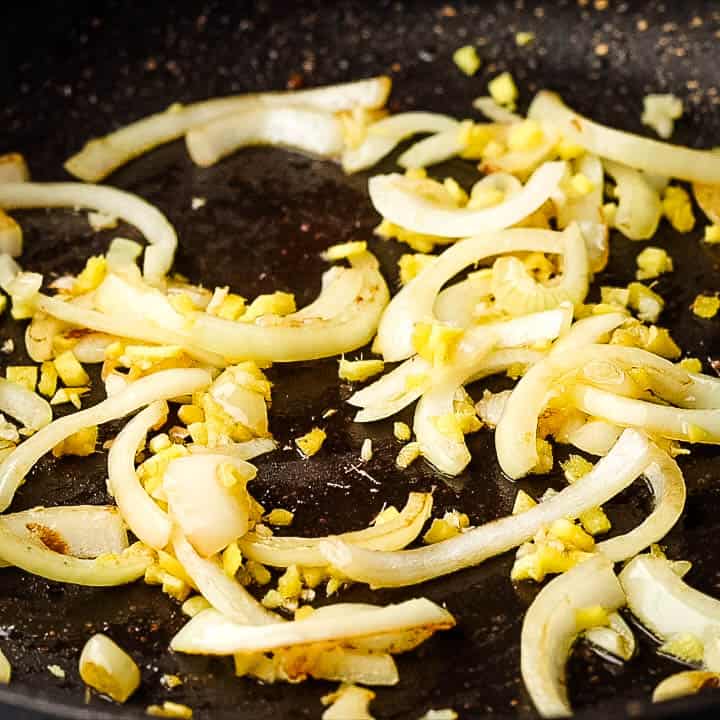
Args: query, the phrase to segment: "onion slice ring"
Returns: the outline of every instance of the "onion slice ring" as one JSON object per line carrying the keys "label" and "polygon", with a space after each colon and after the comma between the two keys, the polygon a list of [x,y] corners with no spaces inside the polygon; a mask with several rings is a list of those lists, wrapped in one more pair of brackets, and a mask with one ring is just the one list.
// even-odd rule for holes
{"label": "onion slice ring", "polygon": [[42,456],[68,437],[82,429],[122,417],[153,401],[175,398],[203,389],[213,381],[208,371],[198,369],[172,369],[158,372],[137,380],[115,395],[89,408],[57,419],[18,446],[0,465],[0,511],[4,511],[11,503],[15,493],[29,471]]}
{"label": "onion slice ring", "polygon": [[167,513],[151,498],[140,482],[135,467],[135,457],[150,429],[163,422],[168,412],[167,404],[163,401],[155,401],[135,416],[115,438],[108,454],[108,487],[115,499],[119,510],[132,532],[144,543],[156,550],[164,548],[169,542],[172,525]]}
{"label": "onion slice ring", "polygon": [[569,717],[572,713],[565,687],[564,668],[573,643],[578,633],[576,623],[575,612],[585,607],[598,605],[609,611],[615,611],[625,603],[625,596],[610,561],[601,554],[585,561],[551,581],[543,588],[529,607],[524,619],[521,636],[521,672],[525,686],[539,714],[543,717]]}
{"label": "onion slice ring", "polygon": [[212,99],[191,104],[184,107],[173,106],[166,111],[143,118],[104,137],[89,141],[81,151],[65,162],[65,170],[84,181],[95,182],[101,180],[120,166],[160,145],[179,138],[195,126],[202,125],[227,114],[262,107],[302,106],[330,112],[347,111],[357,107],[369,109],[382,108],[391,90],[391,81],[389,77],[381,76],[355,82],[299,91],[266,93]]}
{"label": "onion slice ring", "polygon": [[447,208],[413,193],[408,186],[408,178],[399,174],[381,175],[370,178],[369,191],[372,204],[381,215],[396,224],[411,231],[451,238],[470,236],[483,231],[499,230],[512,226],[537,210],[553,195],[566,171],[566,165],[563,161],[544,164],[534,172],[523,189],[499,205],[487,209]]}
{"label": "onion slice ring", "polygon": [[41,183],[26,182],[0,184],[0,209],[56,207],[71,208],[89,208],[121,219],[135,226],[143,233],[149,244],[145,251],[144,264],[144,275],[150,281],[157,282],[166,275],[172,264],[177,245],[176,232],[165,216],[155,207],[138,196],[112,187],[79,183]]}
{"label": "onion slice ring", "polygon": [[52,410],[48,402],[36,393],[19,384],[0,378],[0,412],[7,414],[19,421],[22,425],[33,430],[38,430],[48,425],[52,420]]}
{"label": "onion slice ring", "polygon": [[583,147],[591,153],[646,172],[652,175],[667,176],[684,180],[712,184],[720,184],[720,156],[710,150],[704,151],[673,145],[604,126],[594,122],[568,108],[558,95],[552,92],[542,91],[535,96],[528,111],[528,117],[541,123],[554,125],[567,140]]}
{"label": "onion slice ring", "polygon": [[632,483],[644,470],[652,459],[653,447],[644,435],[632,430],[626,430],[608,455],[601,459],[588,474],[553,497],[521,514],[497,519],[442,542],[416,549],[392,552],[374,552],[353,546],[336,539],[330,539],[320,543],[320,550],[330,564],[352,580],[368,583],[373,587],[399,587],[418,583],[479,564],[491,557],[505,552],[529,540],[542,526],[564,517],[573,518],[590,508],[602,505]]}

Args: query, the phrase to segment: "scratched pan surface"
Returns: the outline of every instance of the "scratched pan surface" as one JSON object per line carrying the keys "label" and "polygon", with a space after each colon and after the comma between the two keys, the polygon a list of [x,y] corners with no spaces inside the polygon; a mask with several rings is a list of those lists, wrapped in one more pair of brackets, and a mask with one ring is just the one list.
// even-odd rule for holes
{"label": "scratched pan surface", "polygon": [[[383,3],[371,8],[344,1],[336,3],[169,4],[148,10],[127,2],[57,3],[54,11],[4,6],[0,13],[9,60],[0,74],[0,151],[24,151],[36,180],[66,179],[61,162],[87,139],[171,104],[229,93],[284,88],[288,81],[310,85],[348,80],[382,72],[394,76],[391,110],[430,109],[471,117],[470,100],[485,91],[487,79],[507,68],[517,77],[525,102],[538,87],[559,89],[572,105],[600,120],[638,132],[642,93],[671,90],[684,98],[688,117],[678,124],[676,140],[698,146],[720,145],[717,80],[719,16],[712,3],[595,3]],[[0,574],[0,643],[13,664],[13,684],[0,692],[2,718],[140,718],[147,704],[169,699],[193,706],[196,718],[312,718],[321,714],[320,697],[333,686],[319,682],[271,687],[233,678],[229,662],[171,655],[167,643],[184,621],[176,604],[142,583],[110,591],[47,583],[11,569]],[[162,148],[120,170],[108,181],[157,203],[175,225],[181,238],[175,269],[210,286],[227,284],[247,296],[279,289],[293,291],[302,305],[317,293],[323,265],[317,253],[331,243],[366,238],[394,287],[399,246],[372,239],[377,218],[365,196],[366,176],[344,177],[338,167],[274,149],[249,149],[209,169],[194,168],[180,142]],[[409,490],[435,490],[437,512],[460,507],[476,524],[509,513],[517,487],[499,473],[490,433],[482,431],[470,439],[474,460],[464,475],[448,483],[421,462],[401,473],[392,464],[399,447],[387,423],[355,426],[344,403],[351,389],[337,380],[335,360],[273,367],[272,428],[282,447],[317,422],[326,427],[329,439],[319,454],[307,462],[287,448],[261,458],[253,491],[266,506],[295,510],[294,533],[318,535],[363,527],[387,501],[401,505]],[[343,600],[392,602],[423,594],[448,605],[460,624],[399,659],[400,685],[379,691],[373,707],[378,718],[415,719],[429,708],[454,707],[462,717],[534,717],[518,672],[521,617],[537,590],[528,584],[515,589],[508,580],[512,557],[508,555],[422,587],[374,593],[359,587],[344,593]],[[580,644],[569,666],[570,695],[576,707],[592,717],[716,717],[720,699],[711,695],[652,709],[646,702],[656,682],[680,667],[657,655],[652,642],[640,635],[640,654],[624,667],[599,660]],[[684,349],[707,364],[720,352],[719,322],[697,320],[687,308],[699,290],[720,290],[719,253],[699,243],[700,230],[679,238],[663,226],[657,239],[671,251],[677,271],[659,284],[668,303],[663,319]],[[684,518],[666,540],[671,556],[692,559],[691,584],[720,596],[720,562],[713,543],[720,526],[717,451],[698,449],[682,462],[690,490]],[[37,211],[17,214],[27,233],[23,265],[47,275],[79,270],[87,256],[104,251],[112,235],[137,236],[131,227],[93,235],[82,213]],[[124,709],[86,695],[77,673],[78,653],[88,635],[105,631],[135,656],[142,668],[143,685]],[[42,460],[31,474],[12,507],[106,502],[104,453],[88,459]],[[635,525],[649,506],[647,492],[635,487],[608,505],[617,533]],[[629,282],[640,245],[613,236],[611,261],[603,282]],[[464,78],[450,62],[451,51],[467,42],[478,45],[484,66],[474,79]],[[24,362],[19,325],[3,320],[0,338],[14,337],[18,350],[2,363]],[[377,451],[363,475],[356,470],[360,443],[370,436]],[[451,164],[437,170],[469,184],[476,178],[471,166]],[[521,484],[534,493],[562,482],[556,475]],[[162,673],[179,673],[186,682],[171,692],[160,687]],[[537,41],[520,50],[513,41],[517,30],[534,31]],[[67,671],[62,681],[47,672],[52,663]],[[206,206],[192,211],[192,197],[207,198]],[[118,432],[118,424],[102,429],[102,440]],[[331,407],[339,412],[325,422],[320,415]]]}

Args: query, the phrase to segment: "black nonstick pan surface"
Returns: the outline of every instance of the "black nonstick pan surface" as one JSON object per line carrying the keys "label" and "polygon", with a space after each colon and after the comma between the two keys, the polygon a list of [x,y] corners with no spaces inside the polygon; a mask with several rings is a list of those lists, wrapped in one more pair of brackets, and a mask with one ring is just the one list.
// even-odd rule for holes
{"label": "black nonstick pan surface", "polygon": [[[61,163],[87,140],[170,104],[231,93],[324,84],[386,73],[394,78],[391,110],[428,109],[472,118],[471,99],[486,92],[486,81],[505,69],[514,73],[525,103],[542,86],[560,91],[573,107],[603,122],[639,132],[642,94],[674,91],[687,107],[673,140],[701,148],[720,144],[718,69],[720,61],[720,7],[711,2],[409,2],[355,3],[342,0],[334,3],[166,3],[98,2],[2,4],[0,22],[6,59],[0,69],[0,152],[23,151],[36,180],[68,179]],[[0,690],[0,718],[12,720],[43,718],[141,718],[146,705],[167,699],[191,705],[197,719],[316,718],[322,713],[320,697],[335,686],[322,682],[269,686],[233,677],[231,663],[170,654],[167,643],[184,621],[176,603],[141,583],[110,591],[48,583],[11,569],[0,572],[0,640],[13,665],[13,684]],[[228,284],[246,296],[279,289],[295,292],[300,305],[315,297],[324,265],[317,254],[329,244],[365,238],[380,258],[388,283],[397,288],[396,261],[403,248],[372,238],[378,219],[366,197],[367,174],[346,178],[338,167],[275,149],[248,149],[208,169],[195,168],[179,141],[132,162],[107,180],[157,204],[176,226],[181,241],[174,269],[209,286]],[[357,426],[344,402],[351,389],[338,381],[336,360],[332,360],[275,367],[271,427],[282,448],[319,421],[327,428],[328,442],[312,460],[301,460],[294,450],[280,450],[259,459],[253,491],[266,506],[295,510],[294,534],[320,535],[364,527],[385,502],[403,504],[409,490],[435,489],[436,512],[459,507],[475,524],[509,513],[518,486],[501,476],[489,431],[471,437],[472,463],[462,477],[446,482],[422,461],[401,472],[392,464],[399,448],[388,423]],[[458,617],[458,626],[399,659],[400,685],[379,691],[372,710],[379,719],[416,719],[429,708],[453,707],[462,717],[535,717],[518,672],[521,619],[537,588],[509,583],[511,554],[420,587],[373,593],[359,586],[346,591],[342,600],[392,602],[423,594],[446,605]],[[654,643],[639,632],[640,654],[624,667],[600,659],[578,644],[568,668],[570,696],[580,715],[590,718],[651,717],[718,717],[720,696],[710,694],[653,708],[647,701],[658,680],[682,668],[656,653]],[[653,244],[663,244],[674,258],[676,271],[659,282],[667,307],[662,318],[684,350],[708,364],[720,354],[720,321],[696,319],[688,308],[697,292],[720,290],[719,251],[700,243],[702,228],[681,237],[663,225]],[[693,561],[690,584],[720,597],[720,485],[716,450],[695,447],[682,464],[690,490],[686,513],[666,541],[670,556]],[[136,237],[131,227],[94,234],[82,213],[33,211],[18,214],[27,238],[22,264],[47,276],[80,269],[88,255],[104,251],[113,235]],[[42,460],[15,499],[15,511],[40,504],[105,503],[106,456],[99,452],[88,459]],[[103,630],[133,654],[142,667],[143,685],[124,708],[86,695],[76,669],[79,652],[89,634]],[[615,236],[604,284],[625,284],[633,277],[636,254],[646,245]],[[648,493],[636,486],[608,505],[616,533],[634,526],[649,506]],[[484,65],[474,79],[464,77],[451,62],[452,51],[468,42],[477,46]],[[14,337],[17,349],[3,364],[24,362],[21,326],[3,317],[0,338]],[[473,167],[458,162],[434,170],[469,184],[477,178]],[[364,476],[355,470],[363,438],[371,437],[377,451]],[[520,483],[535,494],[562,480],[556,475]],[[179,673],[186,682],[171,692],[160,686],[162,673]],[[513,36],[518,30],[535,32],[535,43],[518,49]],[[61,681],[46,669],[55,663],[67,672]],[[194,196],[208,199],[204,208],[190,209]],[[118,425],[103,428],[101,440],[116,434]],[[330,407],[339,412],[324,422],[319,418]],[[485,386],[469,388],[476,400]],[[502,379],[485,385],[499,390]],[[379,170],[393,169],[391,158]]]}

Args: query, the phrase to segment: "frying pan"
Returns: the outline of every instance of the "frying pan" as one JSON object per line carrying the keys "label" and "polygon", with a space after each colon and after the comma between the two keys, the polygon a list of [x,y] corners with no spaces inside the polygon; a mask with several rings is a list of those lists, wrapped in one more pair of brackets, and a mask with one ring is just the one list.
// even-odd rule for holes
{"label": "frying pan", "polygon": [[[385,2],[368,5],[352,2],[142,3],[98,1],[0,7],[7,59],[0,80],[0,152],[23,151],[36,180],[62,179],[62,161],[88,139],[169,105],[223,94],[338,82],[387,72],[394,78],[391,110],[428,109],[471,117],[471,99],[485,92],[487,79],[506,69],[513,73],[526,101],[541,86],[559,90],[572,106],[603,122],[638,132],[642,94],[672,91],[683,98],[688,114],[678,125],[674,140],[700,147],[716,146],[720,132],[717,84],[719,14],[714,3],[554,2]],[[13,665],[13,684],[0,690],[0,718],[141,718],[146,705],[168,699],[192,706],[198,719],[309,718],[321,715],[320,697],[334,686],[323,682],[270,686],[234,678],[229,662],[170,654],[167,642],[184,621],[177,604],[142,583],[110,591],[61,585],[5,569],[0,576],[0,637]],[[274,149],[248,149],[207,170],[195,168],[179,141],[159,149],[116,172],[108,182],[139,193],[165,211],[180,234],[176,270],[210,286],[228,284],[249,296],[278,289],[295,292],[300,305],[316,295],[323,266],[317,254],[330,244],[366,238],[392,284],[401,247],[372,237],[378,219],[366,199],[366,174],[346,178],[337,166]],[[333,407],[339,412],[324,422],[329,438],[320,454],[305,462],[291,449],[261,457],[253,492],[267,506],[295,510],[294,534],[319,535],[363,527],[385,503],[403,503],[408,491],[435,488],[436,512],[460,507],[476,524],[509,512],[518,486],[535,493],[563,483],[557,475],[513,484],[498,469],[491,434],[483,430],[469,440],[474,460],[464,475],[448,482],[421,461],[401,472],[392,463],[398,448],[387,423],[357,426],[344,402],[351,389],[338,381],[336,360],[273,367],[272,429],[283,448]],[[535,717],[518,673],[521,618],[538,588],[527,583],[515,588],[509,582],[510,554],[424,586],[374,593],[357,586],[343,595],[346,601],[394,602],[422,594],[448,605],[460,625],[399,659],[400,685],[379,691],[373,708],[377,718],[415,719],[431,708],[453,707],[463,717]],[[711,718],[720,713],[720,697],[712,693],[659,706],[647,702],[654,684],[680,666],[656,653],[654,643],[638,632],[640,654],[625,667],[601,660],[580,643],[568,667],[570,696],[580,717]],[[663,226],[656,240],[670,251],[677,270],[659,282],[668,305],[662,318],[683,348],[707,364],[720,350],[718,322],[696,319],[687,308],[700,290],[719,290],[718,251],[699,242],[700,231],[680,237]],[[720,526],[716,450],[695,447],[682,464],[690,490],[686,512],[665,543],[671,556],[693,561],[690,584],[720,596],[720,558],[713,545]],[[79,271],[88,255],[104,251],[113,235],[136,237],[132,227],[92,234],[82,214],[37,211],[18,214],[27,235],[23,265],[47,274]],[[85,459],[44,459],[29,477],[12,507],[106,502],[104,453]],[[86,694],[77,672],[78,653],[87,636],[105,631],[138,660],[144,677],[141,688],[124,708]],[[635,486],[607,505],[617,533],[632,527],[648,509],[649,496]],[[643,246],[614,235],[605,284],[623,284],[632,279],[635,255]],[[484,65],[473,79],[464,78],[451,62],[452,51],[468,42],[477,46]],[[16,349],[2,364],[26,361],[19,324],[3,320],[0,338],[14,337]],[[359,446],[369,436],[377,451],[364,476],[356,471]],[[459,162],[436,169],[471,184],[476,172]],[[169,692],[159,684],[162,673],[180,673],[185,684]],[[513,38],[519,30],[535,32],[535,43],[518,49]],[[498,379],[469,389],[473,395],[507,386]],[[66,670],[62,681],[48,672],[52,663]],[[207,198],[204,208],[191,210],[192,197]],[[119,431],[117,425],[102,429],[101,441]]]}

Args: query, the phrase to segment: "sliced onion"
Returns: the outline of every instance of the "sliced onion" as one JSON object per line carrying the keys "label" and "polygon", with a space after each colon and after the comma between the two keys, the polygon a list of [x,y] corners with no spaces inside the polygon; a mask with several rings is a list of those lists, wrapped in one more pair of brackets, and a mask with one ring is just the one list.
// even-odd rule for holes
{"label": "sliced onion", "polygon": [[415,168],[422,168],[443,162],[461,153],[465,146],[461,136],[459,124],[442,132],[437,133],[417,142],[400,155],[397,161],[399,166],[406,169]]}
{"label": "sliced onion", "polygon": [[676,673],[664,679],[655,687],[652,697],[653,702],[663,702],[690,695],[696,694],[706,688],[717,688],[720,683],[720,675],[716,672],[700,670],[693,670]]}
{"label": "sliced onion", "polygon": [[591,121],[568,108],[557,94],[542,90],[537,94],[528,111],[528,117],[542,123],[555,125],[564,138],[583,147],[591,153],[646,172],[650,174],[712,184],[720,184],[720,157],[710,150],[704,151],[669,144],[607,127]]}
{"label": "sliced onion", "polygon": [[415,134],[422,133],[440,133],[455,128],[459,137],[459,123],[454,119],[448,116],[435,113],[417,112],[409,112],[395,115],[384,118],[369,126],[366,137],[359,147],[345,150],[342,157],[343,169],[348,173],[356,172],[373,166],[389,153],[403,140]]}
{"label": "sliced onion", "polygon": [[115,438],[108,454],[108,487],[116,502],[119,510],[131,530],[142,542],[155,549],[162,549],[168,544],[172,527],[169,517],[148,494],[138,478],[135,466],[135,457],[142,445],[149,430],[163,422],[168,412],[167,404],[163,401],[157,401],[152,403],[132,419]]}
{"label": "sliced onion", "polygon": [[160,279],[170,270],[177,245],[176,232],[165,216],[155,207],[136,195],[113,187],[78,183],[25,183],[0,184],[0,207],[8,209],[17,208],[39,208],[44,207],[89,208],[121,219],[135,226],[143,233],[149,244],[145,252],[144,275],[153,282]]}
{"label": "sliced onion", "polygon": [[227,575],[216,558],[207,559],[200,556],[177,528],[172,533],[172,547],[177,558],[199,591],[213,607],[231,622],[246,625],[264,625],[282,622],[282,618],[266,609],[236,580]]}
{"label": "sliced onion", "polygon": [[624,604],[624,593],[613,571],[612,563],[601,554],[589,559],[556,578],[542,589],[528,609],[524,619],[521,637],[521,670],[524,683],[536,709],[542,717],[569,717],[572,713],[565,687],[565,665],[577,634],[576,611],[586,607],[600,606],[609,611],[614,611]]}
{"label": "sliced onion", "polygon": [[496,232],[489,232],[460,241],[443,252],[395,295],[382,316],[374,348],[389,362],[403,360],[414,354],[412,337],[416,323],[431,318],[438,293],[447,282],[468,266],[495,255],[514,252],[534,252],[561,253],[564,245],[563,234],[545,230],[514,229]]}
{"label": "sliced onion", "polygon": [[210,448],[203,445],[192,444],[187,446],[191,453],[198,454],[216,454],[219,452],[247,461],[264,454],[274,451],[278,446],[276,442],[271,438],[254,438],[250,440],[241,442],[230,442],[221,444],[214,448]]}
{"label": "sliced onion", "polygon": [[418,598],[378,609],[363,607],[353,612],[350,605],[346,605],[347,610],[342,617],[332,618],[311,616],[303,620],[260,626],[247,626],[234,623],[215,610],[206,610],[192,618],[172,639],[171,648],[176,651],[192,654],[225,655],[240,653],[267,652],[290,646],[318,643],[331,643],[336,644],[351,643],[356,639],[414,630],[430,629],[434,631],[448,629],[456,625],[453,616],[446,610],[424,598]]}
{"label": "sliced onion", "polygon": [[117,341],[117,337],[102,333],[88,333],[79,339],[72,349],[79,362],[83,363],[92,364],[104,362],[105,358],[105,351],[107,347]]}
{"label": "sliced onion", "polygon": [[434,306],[434,316],[442,322],[447,322],[458,327],[466,327],[476,322],[476,309],[479,303],[487,299],[491,293],[491,276],[485,276],[480,278],[471,277],[447,287],[438,294]]}
{"label": "sliced onion", "polygon": [[38,430],[48,425],[52,420],[52,410],[48,402],[39,395],[22,385],[0,378],[0,412],[7,414],[19,421],[22,425],[33,430]]}
{"label": "sliced onion", "polygon": [[648,432],[669,439],[715,444],[720,443],[720,410],[698,410],[680,409],[620,396],[588,385],[576,384],[569,391],[568,399],[573,406],[593,416],[602,418],[622,427],[635,427],[642,428]]}
{"label": "sliced onion", "polygon": [[0,209],[0,253],[9,255],[16,258],[22,254],[23,246],[23,234],[20,225],[11,217]]}
{"label": "sliced onion", "polygon": [[586,153],[572,163],[572,172],[581,174],[592,184],[592,188],[588,193],[581,195],[573,195],[563,198],[563,202],[556,202],[557,210],[557,218],[559,227],[564,228],[572,222],[584,221],[602,224],[603,220],[602,210],[604,183],[604,171],[602,163],[597,156]]}
{"label": "sliced onion", "polygon": [[[389,686],[396,685],[399,681],[399,674],[393,657],[388,653],[375,653],[365,652],[344,648],[336,648],[321,652],[312,664],[310,674],[314,677],[319,679],[375,686]],[[358,720],[358,715],[354,714],[349,716],[340,715],[337,717],[350,717],[354,720]]]}
{"label": "sliced onion", "polygon": [[[210,557],[247,532],[249,524],[250,500],[244,485],[256,475],[256,467],[235,457],[218,453],[189,455],[172,460],[167,467],[163,479],[163,488],[167,497],[169,512],[187,539],[203,557]],[[239,476],[236,486],[227,487],[218,479],[218,472],[223,464],[230,464],[237,472]]]}
{"label": "sliced onion", "polygon": [[651,463],[642,471],[652,491],[654,502],[654,509],[637,527],[625,534],[598,543],[596,548],[612,561],[620,562],[632,557],[663,538],[674,526],[680,517],[685,506],[686,488],[682,473],[676,462],[665,452],[655,446]]}
{"label": "sliced onion", "polygon": [[618,199],[618,205],[613,225],[631,240],[645,240],[650,238],[654,235],[662,215],[662,206],[659,194],[647,181],[643,174],[624,165],[606,160],[604,165],[608,173],[612,176],[616,183],[616,195]]}
{"label": "sliced onion", "polygon": [[636,640],[631,628],[617,611],[608,615],[609,627],[593,627],[584,632],[585,639],[592,645],[598,654],[602,656],[607,653],[620,660],[625,661],[631,660],[636,651]]}
{"label": "sliced onion", "polygon": [[599,461],[592,471],[551,498],[523,513],[494,520],[450,539],[418,549],[392,552],[373,552],[333,539],[322,541],[320,550],[330,564],[352,580],[369,583],[372,587],[396,587],[414,584],[479,564],[489,558],[507,551],[529,540],[543,526],[563,517],[575,518],[588,509],[602,505],[632,483],[643,471],[652,458],[653,448],[645,436],[635,431],[626,430],[610,453]]}
{"label": "sliced onion", "polygon": [[403,176],[395,174],[374,176],[369,182],[370,197],[374,207],[382,216],[408,230],[450,238],[470,236],[484,231],[499,230],[515,224],[537,210],[555,191],[565,172],[566,166],[563,161],[543,164],[530,178],[522,190],[499,205],[487,209],[449,208],[415,194],[412,190],[412,182]]}
{"label": "sliced onion", "polygon": [[601,456],[607,454],[622,433],[622,428],[603,420],[589,420],[578,427],[571,430],[563,437],[558,439],[573,445],[577,448],[592,455]]}
{"label": "sliced onion", "polygon": [[586,349],[588,345],[622,323],[626,317],[620,312],[588,318],[576,323],[564,337],[556,343],[549,357],[535,365],[520,379],[508,401],[495,433],[495,443],[499,462],[504,472],[512,478],[519,478],[531,471],[538,461],[536,442],[537,434],[537,421],[546,403],[548,394],[554,382],[570,370],[583,367],[585,362],[595,359],[595,351],[600,351],[601,345],[593,345],[592,350]]}
{"label": "sliced onion", "polygon": [[[5,527],[23,540],[31,541],[75,558],[95,558],[104,554],[119,554],[128,547],[126,528],[122,518],[114,506],[79,506],[39,507],[25,511],[3,515],[1,519]],[[0,559],[0,567],[7,565]]]}
{"label": "sliced onion", "polygon": [[493,97],[483,96],[475,99],[472,104],[474,108],[478,110],[490,120],[495,123],[502,124],[513,124],[524,120],[521,116],[508,110],[494,101]]}
{"label": "sliced onion", "polygon": [[54,581],[96,587],[112,586],[130,583],[143,576],[152,559],[148,554],[141,554],[130,550],[120,555],[102,556],[95,559],[81,559],[50,550],[33,540],[29,540],[15,534],[0,517],[0,557],[7,563],[18,567],[30,573]]}
{"label": "sliced onion", "polygon": [[245,110],[222,116],[206,124],[191,129],[186,136],[187,149],[193,162],[202,167],[211,166],[224,157],[244,147],[255,145],[269,145],[284,146],[310,153],[317,156],[328,158],[339,154],[343,146],[342,123],[332,113],[300,107],[276,107]]}
{"label": "sliced onion", "polygon": [[329,319],[336,315],[339,308],[346,304],[349,298],[355,297],[362,293],[365,275],[356,269],[334,265],[322,275],[321,282],[321,292],[314,301],[294,313],[285,316],[285,321]]}
{"label": "sliced onion", "polygon": [[551,127],[544,126],[543,131],[543,138],[535,147],[525,150],[508,151],[496,158],[484,160],[481,164],[482,172],[503,172],[512,173],[525,177],[543,163],[555,155],[558,139],[558,133]]}
{"label": "sliced onion", "polygon": [[[430,515],[433,503],[431,493],[410,493],[406,505],[395,518],[384,523],[373,525],[363,530],[344,533],[338,537],[346,542],[370,549],[383,550],[395,550],[403,548],[416,539]],[[288,567],[295,564],[307,567],[321,567],[327,564],[325,557],[318,550],[319,543],[325,538],[308,538],[280,536],[265,537],[251,531],[239,540],[239,544],[244,556],[261,563],[277,567]]]}
{"label": "sliced onion", "polygon": [[120,166],[160,145],[177,139],[194,127],[205,124],[227,114],[268,106],[301,106],[332,112],[351,110],[356,107],[375,109],[383,106],[390,92],[391,82],[388,77],[376,77],[356,82],[299,91],[255,94],[213,99],[184,106],[171,106],[167,111],[149,116],[116,131],[104,137],[89,141],[82,150],[66,162],[65,167],[68,172],[84,181],[95,182],[101,180]]}
{"label": "sliced onion", "polygon": [[158,372],[139,379],[117,394],[92,407],[55,420],[19,445],[0,465],[0,511],[4,511],[11,503],[15,493],[29,471],[42,456],[68,437],[82,429],[120,418],[154,401],[179,397],[205,388],[211,383],[211,376],[206,371],[198,369],[172,369]]}

